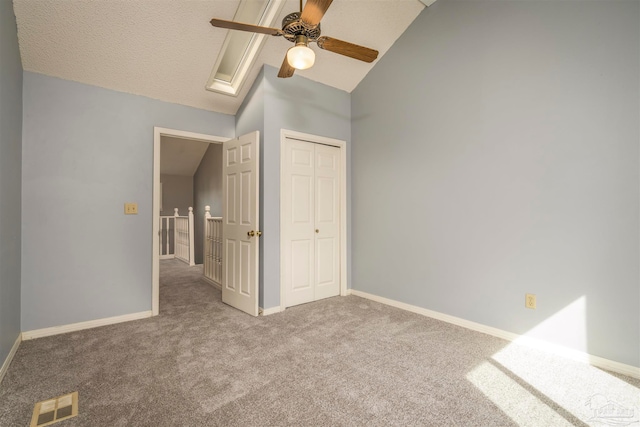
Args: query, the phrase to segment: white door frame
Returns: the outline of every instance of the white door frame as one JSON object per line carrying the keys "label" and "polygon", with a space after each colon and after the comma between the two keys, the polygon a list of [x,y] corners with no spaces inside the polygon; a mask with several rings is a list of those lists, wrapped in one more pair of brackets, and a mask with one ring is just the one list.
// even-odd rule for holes
{"label": "white door frame", "polygon": [[160,247],[159,238],[160,226],[159,222],[160,210],[160,163],[161,137],[166,136],[211,143],[217,143],[219,144],[231,138],[222,137],[159,127],[154,127],[153,167],[152,236],[152,294],[151,299],[152,311],[152,315],[155,316],[159,314],[159,262],[160,258],[159,251]]}
{"label": "white door frame", "polygon": [[[338,147],[340,150],[341,161],[340,208],[340,296],[346,296],[348,287],[347,280],[347,171],[346,148],[346,141],[320,136],[285,129],[281,129],[281,142],[280,149],[281,153],[280,162],[280,192],[283,192],[285,180],[285,170],[284,166],[286,159],[285,141],[287,137],[318,144],[323,144]],[[280,196],[280,290],[280,311],[284,311],[286,307],[285,286],[284,274],[285,246],[284,238],[286,225],[282,213],[285,209],[284,202],[284,198]]]}

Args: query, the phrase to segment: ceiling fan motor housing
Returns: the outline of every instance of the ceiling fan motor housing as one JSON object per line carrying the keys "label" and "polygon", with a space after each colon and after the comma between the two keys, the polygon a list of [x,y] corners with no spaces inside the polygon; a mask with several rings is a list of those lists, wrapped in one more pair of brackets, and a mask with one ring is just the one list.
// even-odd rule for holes
{"label": "ceiling fan motor housing", "polygon": [[317,40],[321,33],[321,28],[319,23],[315,26],[308,25],[300,19],[301,14],[298,12],[293,12],[285,17],[282,22],[282,29],[284,33],[283,35],[288,41],[296,42],[296,37],[302,35],[306,36],[310,42]]}
{"label": "ceiling fan motor housing", "polygon": [[321,35],[320,21],[331,4],[333,0],[307,0],[303,9],[301,0],[300,5],[301,12],[293,12],[284,17],[281,29],[218,19],[214,18],[209,22],[214,26],[234,30],[244,31],[275,36],[282,36],[296,45],[288,50],[277,77],[288,78],[293,76],[296,69],[302,70],[313,66],[315,58],[315,52],[309,48],[309,42],[315,42],[319,48],[358,60],[370,63],[376,60],[378,56],[378,51],[341,40]]}

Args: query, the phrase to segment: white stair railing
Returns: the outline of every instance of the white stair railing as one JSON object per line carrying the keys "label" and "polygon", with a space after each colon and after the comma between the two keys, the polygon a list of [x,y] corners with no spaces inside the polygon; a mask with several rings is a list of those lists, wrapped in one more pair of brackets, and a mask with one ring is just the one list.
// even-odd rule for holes
{"label": "white stair railing", "polygon": [[203,273],[205,277],[219,287],[221,286],[222,272],[222,217],[212,217],[210,214],[210,206],[205,206],[204,243],[204,264]]}
{"label": "white stair railing", "polygon": [[159,232],[160,240],[160,245],[159,251],[160,259],[169,259],[175,257],[174,250],[174,231],[175,227],[174,222],[174,216],[160,216],[160,228]]}
{"label": "white stair railing", "polygon": [[174,239],[175,253],[175,258],[182,260],[191,266],[195,266],[194,249],[194,221],[193,208],[189,206],[189,211],[188,216],[180,216],[177,208],[174,209],[174,231],[175,235]]}

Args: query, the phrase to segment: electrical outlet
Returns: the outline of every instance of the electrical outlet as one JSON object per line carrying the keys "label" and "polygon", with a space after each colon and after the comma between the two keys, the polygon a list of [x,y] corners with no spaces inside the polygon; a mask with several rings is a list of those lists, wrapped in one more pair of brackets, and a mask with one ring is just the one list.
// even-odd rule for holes
{"label": "electrical outlet", "polygon": [[124,213],[127,215],[133,215],[138,214],[138,208],[137,203],[125,203],[124,209],[125,211]]}
{"label": "electrical outlet", "polygon": [[526,294],[525,297],[525,307],[531,309],[536,309],[536,295],[534,294]]}

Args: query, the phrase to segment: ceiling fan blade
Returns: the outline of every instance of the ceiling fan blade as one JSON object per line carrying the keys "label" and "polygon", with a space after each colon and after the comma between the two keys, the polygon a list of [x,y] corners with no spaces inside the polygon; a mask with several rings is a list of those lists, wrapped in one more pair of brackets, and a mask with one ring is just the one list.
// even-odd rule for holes
{"label": "ceiling fan blade", "polygon": [[265,34],[277,36],[281,36],[284,32],[281,30],[276,28],[266,27],[224,20],[213,18],[210,22],[212,26],[217,27],[235,30],[245,31]]}
{"label": "ceiling fan blade", "polygon": [[301,20],[310,25],[315,26],[319,24],[322,18],[331,4],[333,0],[307,0],[307,1],[301,15]]}
{"label": "ceiling fan blade", "polygon": [[278,74],[279,79],[280,78],[288,78],[293,76],[295,71],[295,68],[294,68],[289,64],[286,53],[284,59],[284,60]]}
{"label": "ceiling fan blade", "polygon": [[378,51],[358,45],[340,40],[329,37],[323,36],[318,38],[317,43],[320,48],[369,63],[374,61],[378,56]]}

